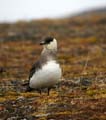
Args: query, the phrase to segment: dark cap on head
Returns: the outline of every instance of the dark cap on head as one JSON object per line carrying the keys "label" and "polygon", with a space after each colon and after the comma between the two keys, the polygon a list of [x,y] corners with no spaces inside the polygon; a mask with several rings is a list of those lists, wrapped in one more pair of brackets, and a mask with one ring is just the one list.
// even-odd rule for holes
{"label": "dark cap on head", "polygon": [[54,38],[52,37],[46,37],[42,42],[41,40],[40,45],[43,45],[48,44],[53,41]]}

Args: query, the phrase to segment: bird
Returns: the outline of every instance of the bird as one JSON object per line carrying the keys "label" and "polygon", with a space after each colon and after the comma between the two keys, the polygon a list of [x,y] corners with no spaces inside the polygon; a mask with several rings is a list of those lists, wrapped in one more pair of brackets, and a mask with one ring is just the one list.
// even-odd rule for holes
{"label": "bird", "polygon": [[43,89],[47,88],[48,92],[48,96],[49,94],[49,93],[52,87],[59,83],[60,83],[62,75],[62,70],[59,63],[58,64],[57,57],[57,40],[55,38],[51,37],[47,37],[43,39],[40,43],[41,46],[43,46],[43,49],[39,58],[33,65],[31,69],[30,68],[29,76],[29,80],[28,84],[27,91],[32,91],[33,89],[38,90],[41,94],[42,89]]}

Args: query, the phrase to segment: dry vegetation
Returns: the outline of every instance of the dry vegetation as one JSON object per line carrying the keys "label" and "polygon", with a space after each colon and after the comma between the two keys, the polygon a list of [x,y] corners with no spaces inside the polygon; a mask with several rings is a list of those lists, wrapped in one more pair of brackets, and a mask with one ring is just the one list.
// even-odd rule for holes
{"label": "dry vegetation", "polygon": [[[62,120],[106,120],[106,14],[100,15],[79,16],[79,17],[56,20],[43,20],[27,22],[21,21],[14,24],[7,24],[9,23],[0,24],[0,120]],[[63,79],[62,79],[60,91],[58,92],[55,88],[51,90],[50,96],[47,96],[47,93],[45,92],[41,95],[35,91],[25,93],[23,88],[21,84],[28,79],[29,70],[31,66],[39,56],[42,48],[38,43],[41,37],[51,35],[56,37],[58,41],[59,45],[59,50],[58,57],[60,62],[63,69]]]}

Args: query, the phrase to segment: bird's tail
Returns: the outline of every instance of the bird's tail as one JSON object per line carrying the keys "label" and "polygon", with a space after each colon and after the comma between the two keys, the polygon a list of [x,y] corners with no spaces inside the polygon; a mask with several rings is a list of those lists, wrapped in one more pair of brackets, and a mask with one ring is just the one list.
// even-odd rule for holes
{"label": "bird's tail", "polygon": [[29,83],[30,82],[25,82],[27,83],[23,83],[22,86],[25,87],[25,92],[30,92],[34,89],[30,88]]}

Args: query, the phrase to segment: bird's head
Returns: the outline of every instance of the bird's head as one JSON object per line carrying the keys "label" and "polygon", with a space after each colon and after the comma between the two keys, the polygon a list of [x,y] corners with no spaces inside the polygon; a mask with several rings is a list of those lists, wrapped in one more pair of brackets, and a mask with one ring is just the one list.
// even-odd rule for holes
{"label": "bird's head", "polygon": [[45,49],[49,50],[53,50],[57,51],[57,40],[54,38],[52,37],[49,37],[45,38],[41,43],[40,41],[40,45],[43,45]]}

